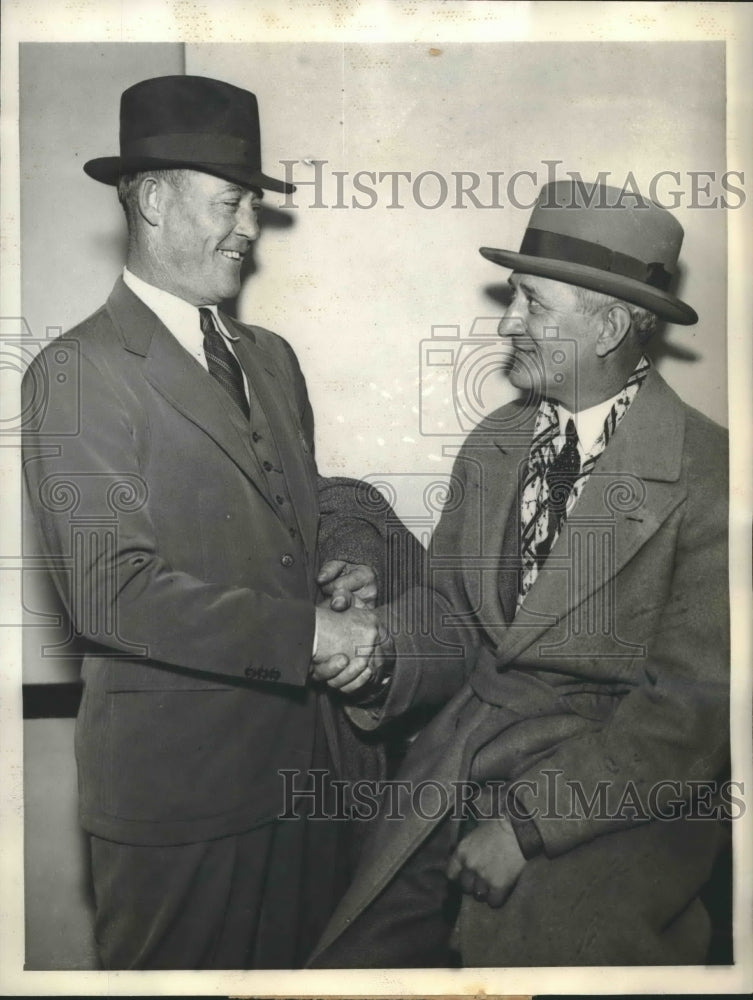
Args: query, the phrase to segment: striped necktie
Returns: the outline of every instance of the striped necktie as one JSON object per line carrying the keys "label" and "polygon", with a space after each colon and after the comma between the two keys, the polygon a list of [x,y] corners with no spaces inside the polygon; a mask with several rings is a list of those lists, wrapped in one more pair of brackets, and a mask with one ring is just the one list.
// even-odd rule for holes
{"label": "striped necktie", "polygon": [[203,307],[199,309],[201,330],[204,336],[204,349],[209,373],[226,391],[248,420],[250,416],[250,410],[244,387],[243,375],[239,362],[225,342],[224,338],[218,329],[211,310]]}

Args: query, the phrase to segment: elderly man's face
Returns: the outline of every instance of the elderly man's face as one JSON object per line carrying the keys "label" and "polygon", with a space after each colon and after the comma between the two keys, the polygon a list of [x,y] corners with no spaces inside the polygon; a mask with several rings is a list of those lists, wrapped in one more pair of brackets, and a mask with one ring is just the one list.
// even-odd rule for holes
{"label": "elderly man's face", "polygon": [[598,315],[584,313],[574,287],[565,283],[532,275],[513,273],[509,281],[514,296],[498,326],[499,335],[508,339],[512,350],[507,375],[513,385],[560,402],[574,411],[580,409],[579,397],[590,385],[596,360],[595,343],[601,329],[601,321]]}
{"label": "elderly man's face", "polygon": [[240,289],[240,274],[243,257],[259,234],[258,213],[260,199],[254,191],[229,181],[195,171],[186,171],[184,184],[176,188],[163,181],[163,201],[162,224],[156,238],[155,253],[159,260],[155,261],[167,290],[197,306],[214,304],[236,296]]}

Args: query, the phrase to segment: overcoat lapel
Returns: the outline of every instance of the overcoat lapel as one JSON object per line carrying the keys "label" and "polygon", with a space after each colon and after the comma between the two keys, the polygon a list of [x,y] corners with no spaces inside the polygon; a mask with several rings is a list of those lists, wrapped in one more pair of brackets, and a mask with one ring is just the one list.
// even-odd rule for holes
{"label": "overcoat lapel", "polygon": [[[681,459],[685,426],[684,413],[679,399],[653,368],[597,465],[511,627],[501,634],[498,649],[500,665],[511,662],[534,642],[618,574],[683,499],[685,490],[680,481]],[[576,551],[584,557],[587,538],[608,531],[613,541],[609,558],[598,558],[577,570]]]}
{"label": "overcoat lapel", "polygon": [[[519,565],[519,539],[518,482],[521,475],[521,465],[526,462],[535,420],[536,409],[528,409],[515,419],[516,432],[507,441],[484,434],[466,442],[461,454],[467,467],[465,474],[468,483],[466,503],[470,505],[465,509],[460,539],[456,542],[457,551],[442,551],[440,556],[451,556],[464,564],[459,571],[467,573],[468,592],[473,593],[480,585],[483,608],[474,607],[474,614],[481,614],[488,626],[499,636],[514,615]],[[478,579],[480,573],[488,578],[481,583]],[[495,573],[495,580],[488,580],[490,573]]]}
{"label": "overcoat lapel", "polygon": [[[509,447],[500,466],[500,483],[493,482],[499,514],[489,521],[494,527],[489,542],[492,551],[499,551],[501,555],[501,565],[498,580],[499,596],[502,612],[502,624],[507,625],[515,617],[520,565],[520,490],[524,481],[535,416],[535,410],[528,417],[525,424],[525,433],[514,448]],[[493,503],[495,497],[489,497],[486,502]]]}

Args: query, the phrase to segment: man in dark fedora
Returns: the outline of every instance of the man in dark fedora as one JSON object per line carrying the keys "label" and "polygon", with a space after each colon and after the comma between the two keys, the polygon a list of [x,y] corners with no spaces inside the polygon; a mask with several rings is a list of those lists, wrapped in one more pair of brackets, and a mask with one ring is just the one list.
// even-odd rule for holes
{"label": "man in dark fedora", "polygon": [[[341,481],[327,483],[316,476],[312,414],[298,362],[286,341],[262,328],[245,326],[217,308],[239,293],[242,262],[256,241],[261,193],[290,189],[262,172],[256,96],[244,90],[206,77],[174,76],[142,81],[121,95],[120,156],[91,160],[84,167],[91,178],[116,187],[129,224],[127,265],[104,306],[34,360],[24,382],[27,427],[24,467],[32,508],[50,568],[84,652],[82,701],[76,731],[81,822],[90,836],[98,947],[104,968],[284,968],[299,965],[323,927],[347,870],[342,824],[276,820],[284,807],[282,770],[362,773],[374,763],[369,748],[357,741],[329,696],[376,682],[378,628],[373,611],[382,536]],[[75,378],[52,379],[48,359],[63,344],[76,349],[80,364]]]}
{"label": "man in dark fedora", "polygon": [[355,878],[310,960],[314,967],[634,965],[705,963],[710,936],[709,918],[698,896],[727,837],[723,782],[728,756],[727,436],[721,428],[681,401],[648,360],[646,344],[659,320],[692,325],[697,314],[669,291],[684,233],[675,218],[651,202],[597,184],[592,190],[564,181],[542,189],[518,253],[482,247],[484,257],[511,270],[510,303],[498,329],[511,351],[508,375],[523,397],[491,414],[468,436],[454,467],[451,497],[431,544],[426,592],[409,595],[411,608],[434,607],[424,627],[408,626],[399,606],[384,617],[394,636],[397,659],[382,707],[353,710],[367,729],[426,705],[440,709],[410,748],[398,777],[405,787],[395,787],[369,837]]}

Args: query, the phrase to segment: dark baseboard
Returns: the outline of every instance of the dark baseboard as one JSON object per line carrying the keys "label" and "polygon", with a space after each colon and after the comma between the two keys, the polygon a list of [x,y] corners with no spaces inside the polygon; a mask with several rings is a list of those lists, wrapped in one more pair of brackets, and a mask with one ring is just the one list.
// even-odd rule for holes
{"label": "dark baseboard", "polygon": [[22,689],[23,703],[23,719],[60,718],[75,718],[78,712],[82,691],[82,685],[79,681],[65,683],[35,684],[24,684]]}

